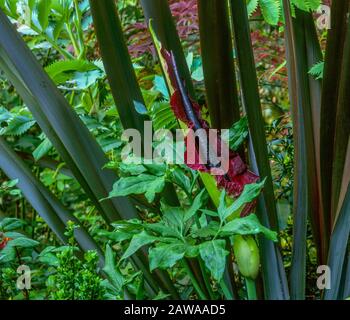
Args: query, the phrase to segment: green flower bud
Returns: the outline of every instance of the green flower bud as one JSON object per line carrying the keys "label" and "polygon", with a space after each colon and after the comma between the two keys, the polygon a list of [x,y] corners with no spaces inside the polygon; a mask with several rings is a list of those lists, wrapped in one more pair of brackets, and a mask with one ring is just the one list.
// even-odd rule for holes
{"label": "green flower bud", "polygon": [[247,278],[254,279],[258,276],[260,261],[259,250],[256,242],[253,236],[247,236],[235,235],[234,240],[233,247],[234,253],[239,270],[242,275]]}

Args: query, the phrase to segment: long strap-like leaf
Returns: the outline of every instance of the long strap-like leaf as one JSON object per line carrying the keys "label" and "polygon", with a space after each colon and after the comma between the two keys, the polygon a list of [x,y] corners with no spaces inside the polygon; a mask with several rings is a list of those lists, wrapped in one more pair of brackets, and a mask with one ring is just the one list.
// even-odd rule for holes
{"label": "long strap-like leaf", "polygon": [[329,254],[328,265],[330,269],[331,273],[330,289],[325,290],[324,298],[334,300],[338,299],[340,286],[341,286],[341,280],[346,256],[350,233],[350,184],[349,184],[345,198],[334,229],[331,238]]}
{"label": "long strap-like leaf", "polygon": [[114,221],[122,217],[127,218],[137,217],[137,212],[128,199],[124,198],[118,198],[104,201],[100,203],[99,200],[107,196],[117,178],[111,170],[102,169],[107,160],[101,148],[83,123],[45,72],[20,36],[2,11],[0,11],[0,46],[1,68],[7,72],[7,76],[12,80],[42,129],[48,137],[88,194],[93,195],[92,199],[109,222]]}
{"label": "long strap-like leaf", "polygon": [[152,23],[155,33],[163,48],[169,52],[173,52],[175,57],[180,75],[184,81],[187,89],[191,97],[194,99],[196,98],[194,88],[183,50],[169,6],[168,0],[140,0],[146,20],[147,26],[152,18]]}
{"label": "long strap-like leaf", "polygon": [[[313,123],[308,70],[307,45],[312,45],[306,43],[305,30],[305,21],[312,17],[296,8],[296,19],[291,17],[289,1],[284,0],[284,7],[286,27],[288,73],[293,119],[293,127],[295,151],[294,168],[294,196],[293,215],[294,219],[293,238],[293,249],[291,273],[291,284],[290,286],[292,299],[305,299],[306,271],[306,253],[307,245],[306,243],[308,214],[316,217],[317,224],[319,221],[319,199],[317,178]],[[317,234],[319,236],[319,226],[316,226]]]}
{"label": "long strap-like leaf", "polygon": [[[317,182],[318,186],[315,185],[311,187],[314,189],[318,188],[318,194],[316,194],[315,190],[311,192],[319,199],[319,205],[316,210],[310,212],[311,222],[313,230],[314,239],[319,249],[318,254],[320,263],[326,262],[330,233],[330,213],[323,210],[323,204],[321,188],[321,177],[323,173],[321,170],[320,141],[320,127],[321,109],[322,87],[322,81],[315,79],[310,74],[308,77],[308,82],[312,120],[315,158],[316,163],[310,170],[316,170],[317,174]],[[322,54],[318,37],[315,26],[314,20],[312,14],[304,14],[304,26],[306,50],[307,70],[311,69],[315,64],[322,60]],[[315,177],[313,177],[313,183],[315,183]]]}
{"label": "long strap-like leaf", "polygon": [[[265,132],[260,101],[255,64],[251,40],[246,1],[242,0],[231,0],[232,17],[233,21],[235,40],[235,44],[237,52],[243,96],[244,104],[249,123],[250,133],[257,170],[262,178],[266,177],[266,180],[263,198],[259,200],[259,215],[262,223],[277,230],[278,222],[274,194],[271,172],[266,144]],[[289,295],[286,283],[286,277],[284,269],[280,261],[280,255],[275,244],[266,243],[263,239],[261,245],[264,287],[266,299],[288,299]],[[269,268],[270,264],[274,266],[274,272],[270,272]]]}
{"label": "long strap-like leaf", "polygon": [[[332,202],[331,198],[332,190],[332,177],[334,153],[334,142],[336,123],[337,106],[339,94],[339,84],[342,65],[347,16],[349,8],[349,0],[333,1],[331,9],[331,27],[328,32],[326,53],[325,58],[324,73],[322,91],[321,117],[320,132],[320,146],[321,172],[326,173],[321,176],[321,180],[323,207],[324,211],[332,213],[332,220],[335,218],[335,213],[332,209]],[[332,221],[330,222],[329,228],[332,228]]]}
{"label": "long strap-like leaf", "polygon": [[239,120],[240,116],[240,110],[238,100],[237,88],[234,64],[228,5],[227,1],[205,0],[198,0],[198,6],[200,33],[201,51],[205,81],[207,102],[210,114],[212,128],[223,129],[227,129],[231,127],[233,123]]}
{"label": "long strap-like leaf", "polygon": [[111,89],[124,129],[133,128],[139,130],[142,137],[144,132],[144,121],[147,120],[145,104],[140,89],[138,85],[133,67],[124,38],[122,29],[116,9],[115,4],[113,0],[90,0],[91,13],[93,18],[95,31],[101,53],[102,58]]}
{"label": "long strap-like leaf", "polygon": [[[261,260],[262,272],[264,295],[265,299],[280,300],[289,300],[289,292],[287,280],[284,267],[281,253],[278,246],[270,240],[261,235],[259,238],[259,247],[261,254]],[[270,225],[268,217],[267,207],[264,201],[264,197],[260,196],[257,203],[257,212],[259,215],[260,222],[266,227],[270,228]],[[251,141],[249,143],[251,167],[253,171],[257,171],[258,169],[253,147]]]}
{"label": "long strap-like leaf", "polygon": [[[119,197],[101,202],[99,200],[108,196],[117,177],[111,170],[102,169],[107,162],[103,151],[89,131],[45,72],[29,49],[1,10],[0,11],[0,30],[2,35],[0,39],[0,67],[6,70],[8,76],[14,83],[20,94],[38,122],[42,129],[49,138],[63,159],[70,168],[77,179],[85,189],[105,217],[108,223],[121,219],[130,219],[138,216],[137,211],[128,198]],[[168,277],[164,272],[158,271],[159,277],[158,282],[153,278],[148,269],[148,262],[135,256],[135,262],[140,270],[144,270],[146,279],[156,294],[160,284],[177,298],[177,293]]]}
{"label": "long strap-like leaf", "polygon": [[337,216],[338,208],[342,204],[338,202],[341,194],[342,184],[350,182],[350,176],[348,167],[350,166],[349,159],[347,159],[347,154],[350,150],[348,150],[348,143],[350,136],[350,92],[349,88],[350,80],[350,23],[348,20],[347,29],[344,47],[343,58],[341,66],[341,73],[339,76],[339,91],[336,111],[334,145],[332,180],[332,190],[331,199],[332,205],[331,209],[332,215],[332,221],[335,221]]}
{"label": "long strap-like leaf", "polygon": [[268,208],[269,220],[272,227],[277,228],[278,224],[271,173],[268,156],[265,133],[264,122],[262,115],[255,64],[252,46],[246,4],[244,0],[235,0],[231,2],[233,24],[234,26],[235,43],[238,59],[243,96],[244,100],[244,104],[250,126],[250,133],[258,166],[259,176],[266,179],[264,194],[265,201]]}
{"label": "long strap-like leaf", "polygon": [[[63,206],[54,195],[49,192],[45,187],[32,173],[19,157],[12,150],[0,135],[0,167],[10,179],[18,179],[18,183],[17,186],[22,190],[23,194],[60,240],[64,242],[67,240],[65,234],[65,226],[68,221],[74,221],[79,227],[79,221],[67,210]],[[103,256],[102,252],[89,233],[81,226],[75,230],[75,237],[82,250],[95,250],[99,255],[101,263],[103,261]]]}
{"label": "long strap-like leaf", "polygon": [[[96,35],[101,52],[102,58],[111,89],[119,114],[120,119],[124,129],[132,128],[137,130],[143,138],[144,136],[144,126],[145,122],[148,118],[144,100],[136,78],[134,70],[125,41],[119,17],[113,0],[90,0],[91,11],[93,18]],[[179,205],[178,199],[174,187],[168,182],[162,194],[168,203],[174,206]],[[144,150],[147,148],[145,143]],[[149,145],[149,141],[145,141]],[[152,150],[147,149],[151,153]]]}
{"label": "long strap-like leaf", "polygon": [[338,296],[339,299],[349,299],[350,297],[350,251],[349,249],[347,254],[346,261],[347,259],[346,266],[346,267],[344,271],[344,280],[343,284],[344,288],[343,289],[342,296]]}

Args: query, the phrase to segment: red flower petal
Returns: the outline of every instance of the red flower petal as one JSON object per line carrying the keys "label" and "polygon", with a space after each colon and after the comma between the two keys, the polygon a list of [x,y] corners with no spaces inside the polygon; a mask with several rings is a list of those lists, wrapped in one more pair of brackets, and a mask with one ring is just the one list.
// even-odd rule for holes
{"label": "red flower petal", "polygon": [[[224,188],[231,196],[238,197],[242,192],[245,185],[257,182],[259,176],[248,170],[247,166],[237,152],[229,151],[229,165],[228,172],[223,175],[214,175],[218,186]],[[176,117],[187,125],[191,129],[195,127],[191,120],[187,116],[184,104],[184,97],[181,96],[179,86],[182,85],[177,83],[176,78],[177,74],[172,62],[172,57],[170,53],[164,49],[162,49],[161,53],[165,59],[171,84],[175,90],[171,98],[170,103],[173,111]],[[186,149],[184,157],[186,165],[194,170],[205,172],[209,172],[210,170],[208,165],[200,161],[200,155],[198,150],[195,146],[189,145],[189,141],[194,141],[193,139],[189,140],[187,135],[185,142]],[[206,130],[208,134],[209,127],[208,123],[202,118],[201,111],[201,107],[191,99],[192,108],[202,128]],[[257,201],[253,201],[244,207],[241,213],[242,216],[249,214],[254,210]],[[218,134],[216,141],[218,154],[221,154],[221,140]]]}
{"label": "red flower petal", "polygon": [[[193,123],[188,119],[185,111],[182,98],[180,93],[178,89],[176,89],[172,96],[170,100],[170,104],[173,111],[176,117],[183,122],[190,128],[194,127],[193,126]],[[193,109],[197,117],[203,128],[207,129],[209,127],[208,123],[204,120],[202,118],[201,113],[201,109],[200,105],[191,99],[190,98],[192,105]]]}

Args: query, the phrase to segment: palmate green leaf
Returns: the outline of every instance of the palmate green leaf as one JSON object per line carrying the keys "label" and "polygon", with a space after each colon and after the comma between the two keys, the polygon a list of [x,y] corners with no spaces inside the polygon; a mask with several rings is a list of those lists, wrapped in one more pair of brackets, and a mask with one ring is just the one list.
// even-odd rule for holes
{"label": "palmate green leaf", "polygon": [[204,206],[204,205],[208,199],[208,195],[205,189],[203,189],[195,198],[190,208],[187,210],[186,211],[184,218],[184,222],[188,221],[190,219],[197,213],[200,208]]}
{"label": "palmate green leaf", "polygon": [[164,203],[161,204],[161,209],[163,213],[163,222],[173,230],[177,232],[180,237],[182,236],[184,227],[184,217],[185,215],[184,210],[180,207],[171,207]]}
{"label": "palmate green leaf", "polygon": [[122,260],[126,259],[132,255],[143,246],[150,244],[156,241],[158,238],[154,236],[150,235],[147,232],[143,231],[141,233],[134,235],[127,249],[124,253],[120,260]]}
{"label": "palmate green leaf", "polygon": [[103,268],[104,273],[106,274],[109,281],[114,287],[117,291],[121,290],[125,282],[125,280],[122,274],[117,269],[115,265],[115,255],[113,252],[112,248],[107,244],[105,254],[105,264]]}
{"label": "palmate green leaf", "polygon": [[146,172],[151,175],[158,176],[164,176],[168,168],[166,163],[163,163],[163,160],[159,158],[154,158],[152,163],[146,163],[145,159],[138,157],[131,157],[116,165],[113,161],[107,166],[114,168],[117,166],[121,173],[125,174],[136,175]]}
{"label": "palmate green leaf", "polygon": [[144,228],[152,232],[154,232],[165,237],[179,238],[179,232],[176,230],[174,230],[173,226],[170,226],[164,223],[165,222],[160,222],[158,223],[146,224],[145,223]]}
{"label": "palmate green leaf", "polygon": [[201,212],[206,215],[213,217],[218,217],[218,213],[215,211],[204,209],[202,209]]}
{"label": "palmate green leaf", "polygon": [[172,267],[180,260],[184,257],[186,250],[186,246],[182,243],[176,243],[172,244],[161,244],[153,248],[149,248],[149,253],[150,269],[151,271],[157,268],[164,269],[168,269]]}
{"label": "palmate green leaf", "polygon": [[64,29],[65,19],[64,17],[63,17],[58,20],[57,21],[53,28],[49,30],[52,32],[52,37],[54,41],[57,41],[63,29]]}
{"label": "palmate green leaf", "polygon": [[230,149],[236,151],[237,151],[246,139],[249,133],[247,116],[241,118],[238,122],[234,123],[231,128],[227,131],[224,133],[227,133],[222,136],[223,141],[228,141]]}
{"label": "palmate green leaf", "polygon": [[221,220],[223,221],[230,216],[230,215],[238,210],[244,205],[251,202],[259,196],[263,187],[264,187],[265,182],[265,178],[262,182],[245,185],[244,189],[241,195],[235,200],[234,200],[233,204],[228,207],[226,206],[226,202],[225,198],[226,195],[225,190],[222,191],[220,199],[220,204],[218,208],[218,214]]}
{"label": "palmate green leaf", "polygon": [[72,4],[73,0],[52,0],[52,9],[58,13],[62,16],[66,15],[70,5]]}
{"label": "palmate green leaf", "polygon": [[127,240],[131,240],[131,239],[133,235],[134,234],[120,231],[114,231],[114,232],[103,230],[99,230],[101,231],[98,231],[97,235],[102,238],[106,238],[115,242],[121,242]]}
{"label": "palmate green leaf", "polygon": [[186,193],[186,194],[190,194],[191,193],[192,183],[191,185],[191,180],[186,173],[183,166],[181,169],[180,167],[176,167],[172,170],[171,171],[171,178],[173,182],[183,189]]}
{"label": "palmate green leaf", "polygon": [[149,164],[145,163],[144,164],[144,165],[149,173],[152,175],[157,176],[163,176],[163,178],[165,174],[167,169],[167,165],[164,163],[157,163],[155,160],[154,162]]}
{"label": "palmate green leaf", "polygon": [[220,234],[223,236],[227,236],[235,234],[246,235],[253,235],[261,233],[268,239],[273,241],[277,241],[277,233],[261,225],[256,215],[251,213],[249,216],[235,219],[225,224],[221,230]]}
{"label": "palmate green leaf", "polygon": [[42,30],[46,30],[46,29],[48,26],[49,20],[49,16],[51,9],[52,1],[50,0],[39,0],[37,7],[38,15],[38,19],[41,26]]}
{"label": "palmate green leaf", "polygon": [[138,219],[134,218],[136,219],[122,220],[116,221],[110,224],[118,230],[128,231],[136,229],[140,230],[143,228],[142,225],[142,221]]}
{"label": "palmate green leaf", "polygon": [[147,171],[147,169],[141,164],[127,164],[122,162],[122,163],[119,164],[119,170],[123,173],[133,175],[139,175]]}
{"label": "palmate green leaf", "polygon": [[218,215],[221,221],[224,221],[227,213],[226,200],[226,192],[224,188],[221,192],[219,202],[218,211]]}
{"label": "palmate green leaf", "polygon": [[272,25],[276,25],[279,21],[281,13],[281,7],[280,0],[259,0],[259,3],[262,14],[266,22]]}
{"label": "palmate green leaf", "polygon": [[196,237],[205,238],[217,236],[220,228],[220,224],[216,221],[210,221],[206,226],[202,226],[202,228],[198,229],[197,229],[191,233],[191,236]]}
{"label": "palmate green leaf", "polygon": [[199,254],[199,245],[187,245],[186,248],[186,257],[190,258],[194,258],[198,256]]}
{"label": "palmate green leaf", "polygon": [[226,256],[230,253],[225,249],[226,241],[224,240],[215,240],[209,241],[200,244],[199,248],[199,252],[201,257],[205,263],[206,266],[215,280],[220,281],[222,278],[225,270],[226,262]]}
{"label": "palmate green leaf", "polygon": [[[52,46],[56,50],[63,56],[68,59],[72,59],[73,57],[69,52],[61,48],[56,41],[62,31],[64,24],[68,19],[69,8],[62,5],[67,1],[60,1],[60,3],[54,0],[45,1],[45,0],[4,0],[0,3],[0,7],[6,15],[20,22],[17,30],[22,34],[31,36],[39,34],[44,37],[40,40],[46,40],[48,45]],[[61,10],[65,10],[65,14],[61,16]],[[49,15],[51,13],[54,19],[49,19]],[[53,6],[56,2],[57,6]],[[50,11],[51,8],[55,10]],[[45,14],[47,10],[48,14]],[[40,20],[39,17],[39,12],[40,14]]]}
{"label": "palmate green leaf", "polygon": [[121,178],[114,184],[113,189],[109,194],[109,198],[121,196],[125,196],[133,194],[145,194],[146,199],[151,203],[154,199],[157,193],[162,192],[165,186],[165,180],[164,176],[156,176],[148,174],[142,174],[138,176],[125,177]]}

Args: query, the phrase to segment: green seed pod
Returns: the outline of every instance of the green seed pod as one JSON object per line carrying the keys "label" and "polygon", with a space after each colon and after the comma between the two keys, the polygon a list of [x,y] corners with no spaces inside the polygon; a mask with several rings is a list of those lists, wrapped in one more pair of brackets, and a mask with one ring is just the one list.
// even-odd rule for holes
{"label": "green seed pod", "polygon": [[247,278],[254,279],[258,276],[260,261],[259,250],[255,240],[253,236],[245,236],[237,235],[234,237],[233,250],[234,248],[234,253],[239,270],[242,275]]}

